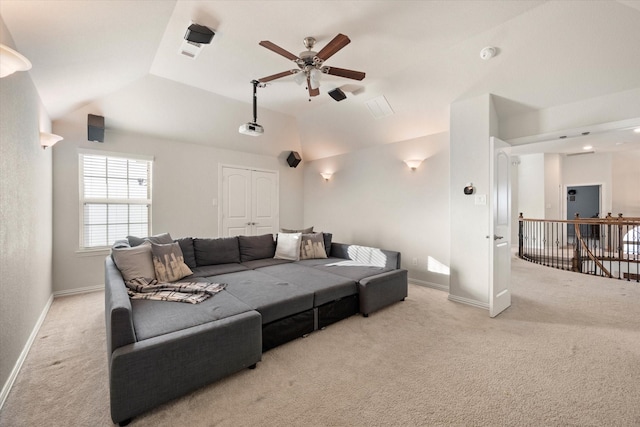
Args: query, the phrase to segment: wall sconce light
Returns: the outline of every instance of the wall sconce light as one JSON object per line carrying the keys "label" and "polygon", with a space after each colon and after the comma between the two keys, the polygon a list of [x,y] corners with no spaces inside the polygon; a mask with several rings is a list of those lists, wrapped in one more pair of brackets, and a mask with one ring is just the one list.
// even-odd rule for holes
{"label": "wall sconce light", "polygon": [[420,165],[423,161],[422,159],[414,159],[410,160],[405,160],[404,163],[413,171],[415,171]]}
{"label": "wall sconce light", "polygon": [[327,181],[332,177],[333,173],[329,172],[324,172],[320,174],[325,180],[326,181]]}
{"label": "wall sconce light", "polygon": [[58,142],[64,138],[61,136],[45,132],[40,132],[40,142],[43,149],[45,149],[49,147],[51,147]]}
{"label": "wall sconce light", "polygon": [[3,78],[17,71],[25,71],[31,69],[32,65],[28,59],[16,51],[0,43],[0,78]]}

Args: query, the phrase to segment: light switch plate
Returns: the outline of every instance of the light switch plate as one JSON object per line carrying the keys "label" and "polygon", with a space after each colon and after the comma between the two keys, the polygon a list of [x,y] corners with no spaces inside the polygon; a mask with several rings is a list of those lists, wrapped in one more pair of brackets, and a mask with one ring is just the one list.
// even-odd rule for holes
{"label": "light switch plate", "polygon": [[486,195],[482,194],[477,194],[479,195],[475,195],[475,205],[486,205]]}

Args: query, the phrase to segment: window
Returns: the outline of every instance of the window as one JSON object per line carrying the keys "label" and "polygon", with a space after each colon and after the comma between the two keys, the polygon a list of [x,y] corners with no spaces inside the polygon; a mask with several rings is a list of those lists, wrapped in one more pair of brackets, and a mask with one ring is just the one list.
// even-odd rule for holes
{"label": "window", "polygon": [[150,235],[151,192],[152,160],[147,158],[132,158],[126,155],[96,153],[87,151],[79,153],[80,187],[80,249],[104,248],[110,246],[118,239],[124,239],[127,235],[144,236]]}

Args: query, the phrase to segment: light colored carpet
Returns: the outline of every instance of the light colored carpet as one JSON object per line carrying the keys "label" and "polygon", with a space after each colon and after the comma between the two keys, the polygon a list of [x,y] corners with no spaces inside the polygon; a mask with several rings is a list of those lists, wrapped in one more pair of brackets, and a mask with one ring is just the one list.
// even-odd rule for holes
{"label": "light colored carpet", "polygon": [[[640,284],[559,271],[513,259],[513,306],[493,320],[487,311],[448,301],[446,292],[411,285],[407,300],[366,317],[355,316],[265,353],[256,370],[246,370],[158,408],[133,420],[132,426],[405,426],[431,425],[490,426],[640,426]],[[110,425],[102,292],[56,299],[0,415],[1,426],[79,425],[86,426]]]}

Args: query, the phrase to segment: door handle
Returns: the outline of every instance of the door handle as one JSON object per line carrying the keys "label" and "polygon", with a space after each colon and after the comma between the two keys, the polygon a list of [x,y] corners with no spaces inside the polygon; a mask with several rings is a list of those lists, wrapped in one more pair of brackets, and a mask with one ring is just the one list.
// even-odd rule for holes
{"label": "door handle", "polygon": [[494,241],[497,240],[503,239],[503,236],[494,235]]}
{"label": "door handle", "polygon": [[258,223],[253,222],[250,222],[246,223],[246,225],[258,225]]}

